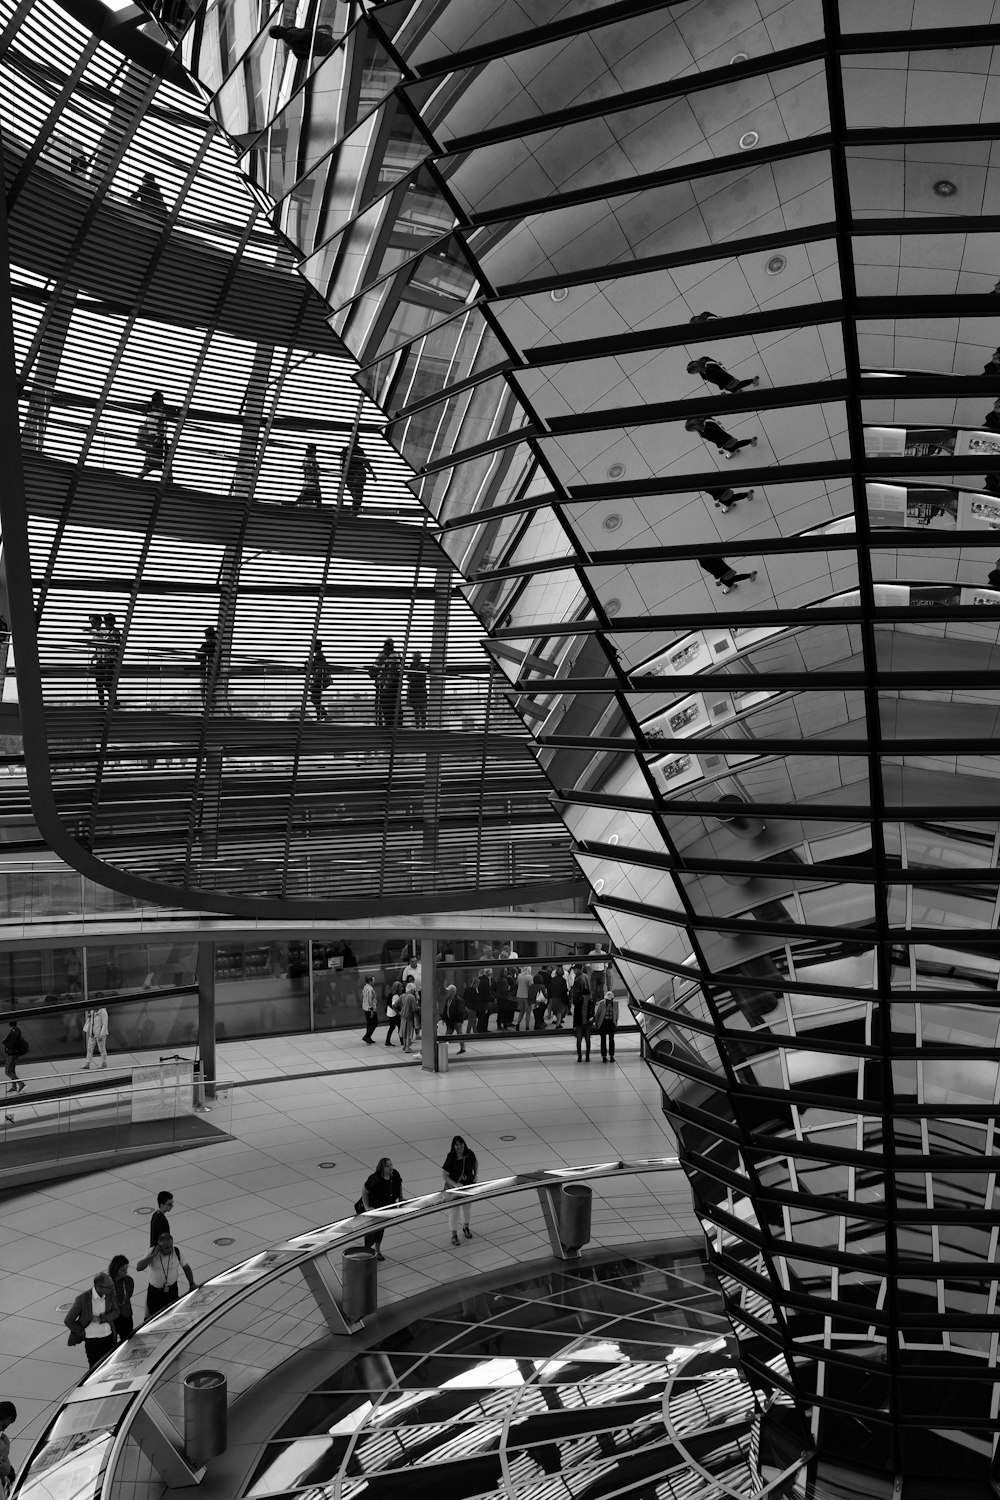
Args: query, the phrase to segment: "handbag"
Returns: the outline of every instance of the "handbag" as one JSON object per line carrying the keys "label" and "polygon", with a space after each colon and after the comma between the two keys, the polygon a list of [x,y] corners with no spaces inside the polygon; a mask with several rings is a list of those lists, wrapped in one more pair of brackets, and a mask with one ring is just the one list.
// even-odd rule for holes
{"label": "handbag", "polygon": [[360,1196],[354,1205],[354,1211],[355,1215],[359,1215],[365,1213],[366,1211],[363,1199]]}

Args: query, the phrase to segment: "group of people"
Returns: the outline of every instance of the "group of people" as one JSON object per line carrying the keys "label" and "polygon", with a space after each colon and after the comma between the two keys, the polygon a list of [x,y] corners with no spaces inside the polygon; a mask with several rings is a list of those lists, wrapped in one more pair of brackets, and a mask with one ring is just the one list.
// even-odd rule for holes
{"label": "group of people", "polygon": [[[91,1286],[76,1296],[63,1321],[69,1332],[68,1345],[83,1345],[89,1368],[93,1368],[116,1347],[130,1338],[135,1328],[132,1300],[135,1290],[134,1278],[129,1274],[129,1258],[123,1254],[116,1254],[105,1269],[94,1274]],[[167,1190],[157,1194],[157,1208],[150,1218],[148,1253],[136,1263],[136,1271],[149,1271],[145,1307],[147,1320],[178,1300],[180,1293],[179,1281],[182,1271],[192,1292],[196,1287],[194,1277],[181,1249],[172,1236],[167,1215],[173,1208],[173,1195]]]}
{"label": "group of people", "polygon": [[[387,1156],[380,1159],[371,1175],[366,1179],[360,1197],[354,1206],[357,1214],[403,1202],[402,1176],[393,1166],[391,1159]],[[460,1134],[452,1138],[448,1153],[442,1165],[444,1193],[475,1185],[478,1174],[478,1158]],[[460,1246],[459,1228],[466,1239],[473,1239],[473,1233],[470,1226],[471,1206],[468,1201],[460,1201],[451,1206],[449,1217],[452,1246]],[[384,1227],[365,1234],[364,1247],[375,1250],[379,1261],[386,1260],[381,1248],[385,1231]]]}
{"label": "group of people", "polygon": [[[406,690],[406,704],[413,716],[414,728],[426,729],[428,701],[428,668],[420,651],[413,651],[407,667],[392,638],[386,638],[379,654],[367,670],[375,689],[375,720],[377,727],[392,729],[399,727],[402,718],[401,700],[404,678]],[[330,715],[322,695],[335,678],[321,639],[313,644],[306,667],[308,695],[318,721],[329,721]]]}
{"label": "group of people", "polygon": [[[588,963],[544,963],[534,970],[530,964],[508,965],[505,961],[518,955],[502,949],[497,963],[469,978],[460,993],[457,984],[446,984],[437,1004],[437,1023],[445,1026],[445,1036],[458,1038],[460,1053],[466,1051],[466,1036],[488,1033],[491,1014],[497,1014],[497,1032],[544,1031],[548,1025],[561,1030],[569,1019],[577,1041],[577,1061],[590,1061],[592,1034],[599,1035],[602,1062],[614,1062],[619,1009],[606,962],[607,956],[599,945]],[[386,1000],[384,1046],[391,1047],[398,1031],[400,1048],[408,1054],[420,1035],[421,993],[419,966],[413,965],[392,985]],[[360,1000],[364,1022],[363,1043],[372,1045],[380,1019],[373,974],[367,974]]]}
{"label": "group of people", "polygon": [[100,707],[120,708],[120,704],[117,695],[117,676],[123,648],[123,638],[114,614],[92,613],[84,630],[88,648],[88,671],[94,680]]}
{"label": "group of people", "polygon": [[[339,471],[343,493],[350,497],[352,513],[356,518],[362,512],[365,489],[368,478],[377,479],[377,474],[364,449],[359,443],[354,442],[341,448],[339,455]],[[321,482],[322,469],[319,461],[317,444],[311,443],[306,445],[302,466],[303,482],[296,499],[296,504],[317,507],[323,505],[323,495]]]}

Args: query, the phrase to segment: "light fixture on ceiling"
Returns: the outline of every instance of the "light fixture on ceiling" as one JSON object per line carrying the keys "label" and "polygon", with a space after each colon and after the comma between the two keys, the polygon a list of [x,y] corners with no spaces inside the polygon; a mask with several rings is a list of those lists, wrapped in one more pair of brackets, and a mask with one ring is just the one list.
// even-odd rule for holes
{"label": "light fixture on ceiling", "polygon": [[947,198],[953,196],[957,193],[957,186],[953,181],[946,179],[939,179],[933,183],[933,191],[938,196]]}
{"label": "light fixture on ceiling", "polygon": [[605,882],[603,878],[599,878],[594,884],[593,888],[595,895],[600,895],[604,888]]}
{"label": "light fixture on ceiling", "polygon": [[620,611],[622,606],[620,598],[615,597],[606,601],[603,606],[606,614],[610,617],[617,615]]}
{"label": "light fixture on ceiling", "polygon": [[749,150],[756,146],[759,142],[759,133],[753,130],[751,130],[742,134],[739,139],[739,146],[741,150]]}
{"label": "light fixture on ceiling", "polygon": [[603,521],[603,527],[609,531],[615,531],[621,527],[622,523],[622,519],[619,513],[613,513],[606,516]]}
{"label": "light fixture on ceiling", "polygon": [[612,480],[617,480],[623,477],[626,471],[624,463],[616,462],[609,466],[607,473],[607,477]]}
{"label": "light fixture on ceiling", "polygon": [[733,55],[729,60],[729,65],[735,65],[749,60],[749,54],[745,51],[740,51]]}
{"label": "light fixture on ceiling", "polygon": [[787,260],[785,256],[781,254],[775,254],[766,261],[765,268],[766,274],[774,276],[780,274],[785,268],[787,264]]}
{"label": "light fixture on ceiling", "polygon": [[619,836],[616,832],[609,837],[608,841],[609,845],[614,846],[618,844],[619,840]]}
{"label": "light fixture on ceiling", "polygon": [[565,287],[561,287],[550,290],[550,297],[553,302],[560,303],[567,299],[569,293],[569,289]]}

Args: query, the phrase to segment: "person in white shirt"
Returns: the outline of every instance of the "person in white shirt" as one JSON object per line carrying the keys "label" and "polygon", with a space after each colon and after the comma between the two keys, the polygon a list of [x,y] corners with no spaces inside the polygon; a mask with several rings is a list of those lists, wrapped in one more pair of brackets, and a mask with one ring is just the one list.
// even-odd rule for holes
{"label": "person in white shirt", "polygon": [[101,1056],[100,1068],[107,1068],[107,1039],[109,1030],[108,1013],[105,1008],[91,1008],[86,1011],[84,1025],[84,1036],[86,1040],[86,1060],[83,1068],[90,1069],[95,1047]]}
{"label": "person in white shirt", "polygon": [[373,981],[373,976],[369,974],[366,977],[361,996],[361,1005],[365,1021],[364,1042],[369,1045],[373,1044],[372,1037],[378,1023],[377,997]]}
{"label": "person in white shirt", "polygon": [[182,1269],[188,1281],[189,1290],[196,1291],[196,1284],[189,1266],[184,1259],[182,1250],[176,1246],[169,1232],[161,1232],[156,1245],[150,1249],[148,1256],[136,1263],[136,1271],[149,1270],[149,1281],[147,1289],[146,1308],[147,1319],[179,1299],[179,1276]]}

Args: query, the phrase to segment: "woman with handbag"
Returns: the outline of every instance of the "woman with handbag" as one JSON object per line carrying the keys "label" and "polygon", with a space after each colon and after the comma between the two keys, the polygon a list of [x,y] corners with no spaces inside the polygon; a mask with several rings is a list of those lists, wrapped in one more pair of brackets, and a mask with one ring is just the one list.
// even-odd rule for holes
{"label": "woman with handbag", "polygon": [[[477,1181],[478,1165],[476,1154],[468,1148],[463,1137],[457,1135],[452,1138],[450,1149],[442,1168],[444,1180],[443,1188],[444,1192],[473,1185]],[[460,1222],[466,1239],[474,1237],[469,1226],[471,1205],[467,1200],[451,1208],[449,1212],[452,1246],[458,1246],[460,1242],[458,1232]]]}
{"label": "woman with handbag", "polygon": [[125,1342],[134,1333],[134,1322],[131,1298],[134,1291],[134,1279],[127,1274],[129,1263],[128,1258],[120,1253],[111,1259],[108,1269],[108,1274],[111,1279],[118,1313],[113,1325],[116,1334],[120,1342]]}
{"label": "woman with handbag", "polygon": [[[355,1204],[355,1213],[363,1213],[402,1201],[403,1194],[400,1174],[393,1167],[390,1157],[384,1157],[379,1160],[373,1173],[366,1179],[361,1197]],[[380,1249],[385,1230],[381,1228],[364,1236],[365,1248],[375,1248],[379,1262],[386,1260]]]}
{"label": "woman with handbag", "polygon": [[93,1277],[93,1288],[78,1294],[64,1320],[64,1324],[70,1330],[68,1346],[84,1344],[89,1368],[93,1368],[116,1346],[117,1340],[114,1325],[119,1313],[118,1305],[115,1299],[112,1279],[107,1271],[100,1271]]}

